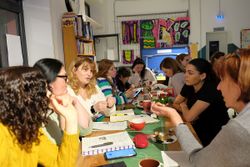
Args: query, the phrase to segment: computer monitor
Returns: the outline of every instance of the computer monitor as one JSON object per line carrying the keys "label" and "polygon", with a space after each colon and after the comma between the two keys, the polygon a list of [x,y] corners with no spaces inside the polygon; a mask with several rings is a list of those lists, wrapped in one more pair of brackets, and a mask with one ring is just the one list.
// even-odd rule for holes
{"label": "computer monitor", "polygon": [[188,54],[188,47],[177,47],[173,48],[170,48],[166,49],[160,48],[162,49],[157,48],[151,49],[143,49],[142,52],[142,58],[144,61],[147,67],[151,69],[156,75],[157,80],[165,80],[165,78],[164,74],[161,70],[160,68],[160,64],[164,58],[169,57],[176,59],[176,56],[182,53]]}

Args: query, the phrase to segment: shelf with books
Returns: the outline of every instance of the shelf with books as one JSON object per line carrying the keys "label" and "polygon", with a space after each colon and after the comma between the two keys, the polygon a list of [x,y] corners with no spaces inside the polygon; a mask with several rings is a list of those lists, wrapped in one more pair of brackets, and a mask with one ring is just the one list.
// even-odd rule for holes
{"label": "shelf with books", "polygon": [[75,15],[77,14],[70,12],[68,12],[63,15],[62,20],[62,28],[63,38],[64,54],[64,58],[65,62],[64,62],[66,70],[67,70],[70,64],[76,57],[87,56],[95,56],[93,33],[91,25],[89,22],[83,21],[82,15]]}

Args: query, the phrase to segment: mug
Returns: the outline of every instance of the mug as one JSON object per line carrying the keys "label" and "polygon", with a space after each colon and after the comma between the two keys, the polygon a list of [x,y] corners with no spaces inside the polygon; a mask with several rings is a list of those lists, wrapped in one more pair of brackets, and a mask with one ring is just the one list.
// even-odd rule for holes
{"label": "mug", "polygon": [[157,160],[150,158],[145,158],[147,159],[142,159],[139,163],[139,167],[163,167],[163,163],[161,163]]}
{"label": "mug", "polygon": [[135,118],[129,121],[129,127],[130,129],[139,131],[143,129],[145,127],[145,123],[144,119],[140,118]]}
{"label": "mug", "polygon": [[143,100],[142,104],[143,108],[143,110],[147,113],[151,112],[150,111],[151,105],[151,100]]}

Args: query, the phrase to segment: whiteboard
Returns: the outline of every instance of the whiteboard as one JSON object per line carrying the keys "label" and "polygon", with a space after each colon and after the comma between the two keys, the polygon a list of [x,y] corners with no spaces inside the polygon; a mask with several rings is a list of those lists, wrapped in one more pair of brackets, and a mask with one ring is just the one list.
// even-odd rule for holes
{"label": "whiteboard", "polygon": [[9,66],[14,66],[23,65],[23,60],[22,49],[21,45],[20,36],[16,35],[6,34],[7,46],[8,54],[8,58]]}

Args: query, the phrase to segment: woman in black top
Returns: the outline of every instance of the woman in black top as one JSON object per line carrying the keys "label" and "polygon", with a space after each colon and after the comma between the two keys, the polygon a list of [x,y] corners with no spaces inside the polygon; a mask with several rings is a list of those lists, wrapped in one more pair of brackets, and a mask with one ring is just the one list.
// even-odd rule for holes
{"label": "woman in black top", "polygon": [[203,59],[194,59],[190,61],[186,68],[185,77],[185,84],[181,91],[180,95],[178,95],[174,102],[174,106],[182,112],[184,119],[188,122],[192,122],[193,127],[201,141],[203,146],[207,146],[213,139],[221,129],[221,127],[227,123],[229,119],[228,113],[220,91],[217,90],[218,81],[212,69],[211,64],[207,61]]}

